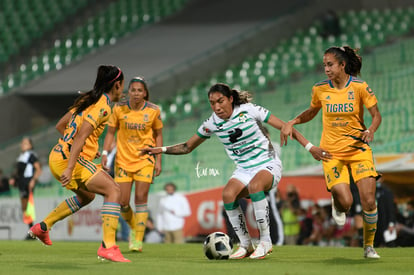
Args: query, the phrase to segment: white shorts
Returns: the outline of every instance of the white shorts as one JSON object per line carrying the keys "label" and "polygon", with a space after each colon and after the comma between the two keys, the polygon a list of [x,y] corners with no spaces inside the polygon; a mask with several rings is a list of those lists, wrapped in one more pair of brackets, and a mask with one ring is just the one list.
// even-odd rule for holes
{"label": "white shorts", "polygon": [[[246,187],[248,185],[253,178],[258,172],[262,170],[266,170],[270,172],[273,176],[273,181],[271,189],[272,189],[276,188],[281,178],[282,172],[282,165],[280,160],[279,159],[275,159],[273,160],[265,163],[256,167],[246,169],[246,168],[237,167],[232,176],[230,177],[236,179],[243,183]],[[270,190],[265,190],[268,191]]]}

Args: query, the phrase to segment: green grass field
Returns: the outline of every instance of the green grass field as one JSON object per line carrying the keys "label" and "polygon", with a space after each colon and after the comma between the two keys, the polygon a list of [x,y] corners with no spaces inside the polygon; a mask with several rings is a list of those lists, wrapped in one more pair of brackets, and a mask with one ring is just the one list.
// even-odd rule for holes
{"label": "green grass field", "polygon": [[95,255],[100,243],[94,242],[54,242],[53,246],[47,248],[36,241],[0,241],[0,274],[16,274],[41,275],[54,274],[60,275],[73,274],[119,274],[140,274],[151,275],[160,274],[179,275],[194,274],[198,275],[205,274],[298,274],[388,274],[414,274],[414,248],[381,248],[376,251],[383,257],[379,260],[363,259],[361,248],[339,248],[327,247],[293,246],[274,247],[273,254],[261,260],[207,260],[202,251],[202,244],[167,245],[163,244],[144,244],[144,253],[133,253],[127,251],[127,242],[120,243],[120,247],[125,257],[131,259],[131,263],[100,262]]}

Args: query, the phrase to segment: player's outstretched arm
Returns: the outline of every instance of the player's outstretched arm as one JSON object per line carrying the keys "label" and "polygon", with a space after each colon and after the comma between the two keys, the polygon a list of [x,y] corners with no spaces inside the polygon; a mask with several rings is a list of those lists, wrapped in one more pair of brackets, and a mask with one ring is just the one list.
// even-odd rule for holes
{"label": "player's outstretched arm", "polygon": [[159,147],[149,148],[144,148],[140,151],[144,154],[158,154],[162,153],[176,155],[187,154],[191,152],[202,143],[205,141],[205,138],[202,138],[195,134],[186,142],[170,146]]}
{"label": "player's outstretched arm", "polygon": [[319,161],[322,160],[327,160],[332,158],[331,154],[327,151],[322,148],[315,146],[304,137],[299,131],[294,128],[292,128],[292,134],[294,138],[295,139],[308,151],[311,153],[314,159]]}
{"label": "player's outstretched arm", "polygon": [[293,126],[296,124],[300,124],[305,123],[313,119],[317,114],[321,108],[314,107],[310,106],[307,110],[304,111],[295,118],[284,124],[281,130],[280,134],[281,146],[286,145],[287,145],[287,141],[289,137],[292,141],[293,139]]}

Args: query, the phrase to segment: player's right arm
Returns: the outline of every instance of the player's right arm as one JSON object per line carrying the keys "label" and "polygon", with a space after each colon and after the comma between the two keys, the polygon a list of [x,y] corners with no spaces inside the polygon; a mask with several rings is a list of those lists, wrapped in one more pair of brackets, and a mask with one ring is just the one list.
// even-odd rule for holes
{"label": "player's right arm", "polygon": [[176,155],[186,154],[190,153],[197,147],[206,140],[206,139],[199,136],[199,135],[195,134],[187,141],[186,142],[170,146],[163,147],[145,148],[141,149],[142,153],[145,154],[145,153],[152,154],[158,154],[162,153]]}
{"label": "player's right arm", "polygon": [[292,141],[293,139],[293,125],[305,123],[313,119],[318,113],[321,108],[322,107],[316,107],[310,106],[307,110],[303,111],[303,112],[293,119],[284,124],[280,132],[281,146],[286,145],[289,136]]}
{"label": "player's right arm", "polygon": [[111,147],[114,141],[116,129],[115,127],[112,127],[108,125],[107,127],[107,131],[104,142],[101,161],[102,167],[105,171],[109,171],[110,169],[111,168],[107,166],[107,158],[108,152],[112,151],[111,150]]}
{"label": "player's right arm", "polygon": [[66,126],[70,120],[72,115],[73,114],[69,111],[62,117],[61,118],[57,123],[55,127],[59,132],[63,137],[64,132],[66,128]]}

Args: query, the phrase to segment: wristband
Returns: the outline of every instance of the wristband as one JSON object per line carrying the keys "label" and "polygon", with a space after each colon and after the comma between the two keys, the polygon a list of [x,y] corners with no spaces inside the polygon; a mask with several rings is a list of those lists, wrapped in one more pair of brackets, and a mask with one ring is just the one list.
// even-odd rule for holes
{"label": "wristband", "polygon": [[305,148],[309,153],[310,150],[314,145],[310,142],[308,142],[305,147]]}
{"label": "wristband", "polygon": [[101,154],[103,156],[107,156],[108,155],[108,151],[107,150],[103,150]]}
{"label": "wristband", "polygon": [[162,153],[165,153],[167,151],[167,147],[163,146],[162,148],[161,146]]}

